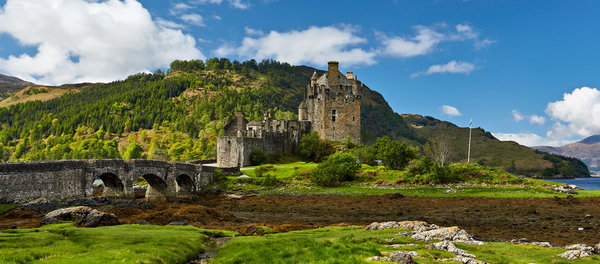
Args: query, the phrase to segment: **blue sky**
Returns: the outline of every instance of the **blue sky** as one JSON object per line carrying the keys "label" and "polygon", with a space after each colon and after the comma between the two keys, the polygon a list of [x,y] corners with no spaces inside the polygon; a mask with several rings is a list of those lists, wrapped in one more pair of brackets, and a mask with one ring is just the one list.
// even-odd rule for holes
{"label": "blue sky", "polygon": [[382,93],[396,112],[430,115],[465,127],[472,118],[474,125],[492,132],[501,139],[510,139],[526,145],[560,145],[600,133],[600,85],[600,27],[600,1],[531,1],[453,0],[303,1],[281,0],[173,0],[165,1],[147,0],[111,1],[91,0],[0,0],[0,73],[16,76],[41,83],[57,84],[67,82],[115,80],[136,72],[163,68],[174,59],[207,58],[217,56],[240,60],[273,58],[299,65],[307,65],[323,69],[327,60],[339,60],[341,71],[353,71],[366,85]]}

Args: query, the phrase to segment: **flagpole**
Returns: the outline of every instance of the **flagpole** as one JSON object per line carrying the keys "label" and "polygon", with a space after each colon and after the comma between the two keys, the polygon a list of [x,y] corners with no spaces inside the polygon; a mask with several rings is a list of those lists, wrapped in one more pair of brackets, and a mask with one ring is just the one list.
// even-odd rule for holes
{"label": "flagpole", "polygon": [[469,123],[469,133],[468,150],[468,154],[467,163],[470,163],[471,147],[472,131],[472,118]]}

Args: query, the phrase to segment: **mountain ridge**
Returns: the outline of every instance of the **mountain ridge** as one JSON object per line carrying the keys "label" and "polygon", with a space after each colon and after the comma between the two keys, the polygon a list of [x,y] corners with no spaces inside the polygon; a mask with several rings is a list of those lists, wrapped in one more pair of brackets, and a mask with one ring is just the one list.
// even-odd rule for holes
{"label": "mountain ridge", "polygon": [[561,146],[557,147],[545,146],[538,146],[532,147],[538,150],[547,152],[559,155],[581,159],[589,168],[591,172],[595,175],[600,175],[600,135],[593,135],[582,140]]}

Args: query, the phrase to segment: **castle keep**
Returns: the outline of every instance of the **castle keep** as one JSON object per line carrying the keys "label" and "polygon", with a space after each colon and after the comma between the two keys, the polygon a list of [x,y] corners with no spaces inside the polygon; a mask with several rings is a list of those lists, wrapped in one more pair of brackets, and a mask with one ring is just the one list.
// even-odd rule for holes
{"label": "castle keep", "polygon": [[310,84],[306,87],[304,99],[298,109],[299,120],[295,121],[281,120],[272,120],[268,114],[260,121],[247,122],[243,115],[239,112],[224,128],[224,136],[217,138],[217,167],[238,167],[250,165],[250,155],[254,150],[259,150],[267,154],[289,153],[295,151],[299,143],[301,136],[315,130],[322,139],[334,141],[342,141],[349,139],[354,142],[360,143],[361,119],[361,104],[362,84],[353,73],[349,72],[345,75],[339,72],[339,62],[329,62],[327,72],[320,76],[315,71],[311,78]]}

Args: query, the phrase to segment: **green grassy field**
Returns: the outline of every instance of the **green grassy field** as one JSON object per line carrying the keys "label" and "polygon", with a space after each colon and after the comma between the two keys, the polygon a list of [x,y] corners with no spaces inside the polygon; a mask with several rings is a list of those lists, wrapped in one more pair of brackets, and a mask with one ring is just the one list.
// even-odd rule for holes
{"label": "green grassy field", "polygon": [[[275,185],[266,186],[259,183],[264,177],[256,177],[256,169],[262,166],[244,167],[241,172],[251,178],[240,178],[236,176],[227,177],[227,181],[221,186],[231,192],[238,193],[252,192],[261,195],[316,195],[349,196],[381,195],[392,193],[400,193],[409,197],[435,198],[476,197],[503,198],[540,198],[565,197],[569,195],[559,193],[543,186],[547,185],[559,185],[555,182],[526,178],[522,178],[522,184],[481,184],[470,182],[463,184],[435,185],[431,186],[422,184],[395,183],[405,178],[405,171],[386,170],[382,167],[363,165],[358,180],[346,183],[337,187],[323,187],[312,184],[308,181],[307,174],[319,165],[315,163],[294,162],[283,164],[271,164],[263,165],[263,174],[274,175],[279,182]],[[600,197],[600,191],[594,190],[579,190],[575,197]]]}
{"label": "green grassy field", "polygon": [[[266,235],[258,237],[236,237],[218,250],[212,263],[378,263],[376,262],[368,262],[367,258],[375,256],[384,256],[383,252],[402,251],[415,251],[421,256],[414,259],[418,263],[453,263],[445,262],[436,259],[454,257],[454,254],[445,251],[425,249],[426,243],[407,237],[395,235],[402,229],[391,229],[376,231],[366,231],[361,227],[331,227],[318,229]],[[516,245],[508,243],[487,243],[481,246],[475,246],[457,243],[458,247],[478,256],[477,259],[492,263],[553,263],[557,264],[566,263],[598,263],[600,256],[597,255],[576,260],[563,259],[555,256],[566,250],[527,245]],[[389,244],[414,244],[397,249],[389,248]]]}
{"label": "green grassy field", "polygon": [[194,258],[201,251],[207,236],[230,236],[236,233],[227,231],[206,230],[188,226],[152,226],[126,225],[92,228],[77,228],[72,224],[56,224],[34,229],[0,230],[0,263],[183,263]]}
{"label": "green grassy field", "polygon": [[18,205],[16,204],[0,204],[0,213],[2,213]]}

